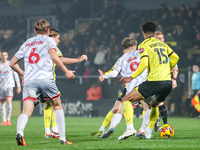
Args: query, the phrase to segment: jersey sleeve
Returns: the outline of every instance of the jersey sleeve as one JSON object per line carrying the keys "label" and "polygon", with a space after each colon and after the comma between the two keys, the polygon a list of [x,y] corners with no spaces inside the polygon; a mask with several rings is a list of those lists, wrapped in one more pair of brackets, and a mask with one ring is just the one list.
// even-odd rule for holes
{"label": "jersey sleeve", "polygon": [[170,69],[172,70],[176,65],[178,63],[179,57],[168,45],[167,47],[168,56],[171,60],[170,61]]}
{"label": "jersey sleeve", "polygon": [[104,73],[106,75],[113,71],[114,69],[118,71],[119,73],[121,69],[121,68],[119,64],[120,63],[120,59],[118,59],[111,69],[108,71]]}
{"label": "jersey sleeve", "polygon": [[53,49],[55,49],[57,52],[57,48],[56,43],[54,39],[49,37],[48,46],[48,50]]}
{"label": "jersey sleeve", "polygon": [[16,57],[20,60],[24,58],[24,53],[23,51],[24,47],[23,49],[24,45],[25,44],[23,44],[15,55],[15,57]]}
{"label": "jersey sleeve", "polygon": [[62,53],[58,47],[56,49],[57,56],[59,57],[63,57]]}

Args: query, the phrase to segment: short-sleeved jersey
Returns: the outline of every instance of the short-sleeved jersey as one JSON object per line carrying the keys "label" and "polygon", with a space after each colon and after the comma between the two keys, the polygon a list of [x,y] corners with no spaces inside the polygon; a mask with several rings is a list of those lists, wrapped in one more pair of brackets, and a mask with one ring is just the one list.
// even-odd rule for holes
{"label": "short-sleeved jersey", "polygon": [[[131,76],[133,72],[137,69],[140,63],[140,53],[139,55],[138,51],[131,51],[131,52],[123,54],[117,61],[113,67],[113,70],[117,70],[121,75],[123,77],[127,77]],[[146,80],[147,74],[147,69],[144,69],[146,70],[137,77],[130,82],[126,84],[127,92],[128,93],[134,88]]]}
{"label": "short-sleeved jersey", "polygon": [[42,79],[46,78],[53,79],[53,62],[48,52],[50,48],[51,49],[55,49],[56,51],[56,43],[54,39],[50,37],[46,36],[38,35],[40,36],[35,36],[29,39],[23,44],[15,55],[20,61],[23,57],[24,59],[24,81],[28,80],[41,79]]}
{"label": "short-sleeved jersey", "polygon": [[[63,57],[62,53],[58,47],[56,49],[56,53],[58,57]],[[56,65],[57,64],[53,63],[53,67],[54,77],[55,82],[56,80],[56,76],[55,69]]]}
{"label": "short-sleeved jersey", "polygon": [[2,63],[0,60],[0,89],[4,89],[12,87],[15,87],[14,77],[13,76],[14,72],[10,66],[9,67],[10,61],[5,62],[7,63]]}
{"label": "short-sleeved jersey", "polygon": [[148,57],[148,73],[147,80],[150,81],[158,81],[171,80],[170,70],[169,57],[173,52],[173,50],[166,44],[162,42],[156,38],[152,36],[144,40],[139,46],[139,51],[141,59],[144,57]]}

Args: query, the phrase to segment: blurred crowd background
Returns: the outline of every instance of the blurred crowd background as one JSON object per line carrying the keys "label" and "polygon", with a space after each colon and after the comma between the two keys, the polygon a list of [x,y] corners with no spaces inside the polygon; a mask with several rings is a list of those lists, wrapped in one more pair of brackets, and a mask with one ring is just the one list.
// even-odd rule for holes
{"label": "blurred crowd background", "polygon": [[[141,25],[146,21],[150,20],[155,22],[157,26],[157,30],[163,31],[167,44],[181,57],[178,63],[179,71],[179,75],[177,80],[178,84],[177,89],[173,91],[170,97],[171,101],[176,103],[176,108],[179,104],[179,108],[174,110],[177,115],[185,114],[187,112],[188,98],[189,100],[188,92],[190,89],[190,85],[193,64],[200,64],[200,0],[150,0],[152,1],[144,0],[36,0],[32,1],[22,0],[0,0],[0,50],[7,50],[12,57],[20,46],[28,37],[32,35],[35,21],[41,18],[47,19],[52,25],[52,27],[59,30],[61,37],[61,42],[59,47],[62,52],[64,57],[77,58],[84,54],[88,56],[88,61],[66,66],[70,69],[76,71],[76,76],[81,76],[81,84],[86,84],[91,86],[93,82],[98,80],[98,69],[102,69],[104,72],[109,70],[119,57],[123,54],[121,44],[122,39],[127,36],[134,37],[140,44],[144,39],[141,32]],[[106,89],[104,84],[108,84],[110,88],[115,88],[111,84],[118,84],[117,89],[123,88],[117,79],[109,83],[99,83],[103,89],[102,98],[117,98],[117,94],[110,94]],[[80,84],[80,77],[79,80],[69,81],[66,84]],[[57,67],[57,77],[64,75]],[[170,109],[175,109],[170,104]]]}

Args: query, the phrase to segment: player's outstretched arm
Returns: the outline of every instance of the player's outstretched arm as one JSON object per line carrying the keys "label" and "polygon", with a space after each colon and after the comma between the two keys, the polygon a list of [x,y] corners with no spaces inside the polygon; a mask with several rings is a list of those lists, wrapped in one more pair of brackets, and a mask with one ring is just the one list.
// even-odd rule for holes
{"label": "player's outstretched arm", "polygon": [[79,58],[74,58],[60,57],[60,58],[63,63],[63,64],[67,65],[76,63],[84,61],[84,60],[87,61],[88,59],[87,55],[83,55]]}
{"label": "player's outstretched arm", "polygon": [[18,64],[18,63],[20,60],[15,56],[14,56],[11,61],[10,63],[10,67],[15,71],[22,76],[24,75],[24,71],[22,70]]}
{"label": "player's outstretched arm", "polygon": [[57,55],[55,49],[50,49],[49,52],[50,56],[52,60],[65,74],[68,79],[73,79],[75,77],[74,73],[76,72],[74,71],[68,70],[62,62],[61,60]]}

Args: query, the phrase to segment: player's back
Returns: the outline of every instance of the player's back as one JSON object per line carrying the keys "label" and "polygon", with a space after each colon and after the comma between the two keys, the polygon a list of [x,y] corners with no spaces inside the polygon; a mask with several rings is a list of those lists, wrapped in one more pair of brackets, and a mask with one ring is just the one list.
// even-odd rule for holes
{"label": "player's back", "polygon": [[[140,63],[140,55],[138,51],[132,51],[128,53],[126,53],[120,57],[116,63],[116,67],[114,69],[119,71],[122,77],[128,77],[132,75],[133,73],[134,72],[135,72],[138,67]],[[126,84],[127,89],[127,93],[128,93],[134,88],[146,80],[147,73],[147,69],[137,77],[135,78],[130,82]]]}
{"label": "player's back", "polygon": [[29,39],[24,43],[16,54],[15,56],[19,59],[25,58],[24,59],[24,63],[25,69],[24,76],[25,80],[42,79],[46,78],[50,78],[53,79],[53,63],[51,58],[48,52],[49,49],[56,49],[56,43],[54,39],[47,36],[36,36]]}
{"label": "player's back", "polygon": [[156,81],[171,80],[170,70],[169,59],[168,57],[173,51],[168,45],[162,42],[156,38],[154,37],[150,37],[146,39],[139,45],[139,50],[141,58],[146,56],[147,54],[148,56],[148,73],[147,80],[150,81]]}

